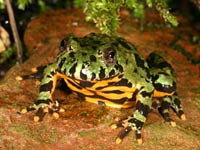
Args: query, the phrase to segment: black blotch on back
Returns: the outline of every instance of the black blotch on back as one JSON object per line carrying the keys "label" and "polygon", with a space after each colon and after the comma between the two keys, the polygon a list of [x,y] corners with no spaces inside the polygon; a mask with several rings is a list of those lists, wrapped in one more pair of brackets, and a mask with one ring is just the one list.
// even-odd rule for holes
{"label": "black blotch on back", "polygon": [[96,57],[93,55],[90,56],[90,61],[92,62],[96,62]]}
{"label": "black blotch on back", "polygon": [[171,65],[166,62],[162,62],[156,65],[158,66],[155,67],[163,68],[167,67],[172,68]]}
{"label": "black blotch on back", "polygon": [[66,58],[62,58],[60,63],[59,64],[59,68],[63,68],[62,67],[66,60]]}
{"label": "black blotch on back", "polygon": [[74,58],[74,52],[70,52],[69,55],[71,58]]}
{"label": "black blotch on back", "polygon": [[123,67],[117,63],[114,67],[117,69],[115,70],[120,70],[118,71],[123,72]]}
{"label": "black blotch on back", "polygon": [[164,60],[164,58],[155,52],[153,52],[146,58],[148,59],[146,59],[149,66],[151,68],[155,67],[156,68],[162,68],[160,69],[167,67],[171,68],[172,69],[171,65],[167,62]]}
{"label": "black blotch on back", "polygon": [[82,52],[82,56],[86,56],[87,54],[88,53]]}
{"label": "black blotch on back", "polygon": [[99,75],[100,79],[106,78],[105,77],[105,69],[102,67],[101,66]]}
{"label": "black blotch on back", "polygon": [[145,68],[145,64],[144,66],[145,62],[142,58],[141,60],[141,58],[138,54],[134,54],[136,60],[137,66],[142,67],[140,68]]}
{"label": "black blotch on back", "polygon": [[94,80],[96,77],[96,75],[93,71],[92,74],[91,80]]}
{"label": "black blotch on back", "polygon": [[154,68],[152,67],[163,69],[161,68],[166,68],[167,67],[172,68],[171,65],[166,62],[162,62],[158,63],[150,61],[147,61],[148,64],[150,68]]}
{"label": "black blotch on back", "polygon": [[153,84],[159,77],[158,73],[157,75],[152,76],[154,75],[151,76],[151,77]]}
{"label": "black blotch on back", "polygon": [[128,60],[127,58],[125,63],[126,63],[127,66],[128,62]]}
{"label": "black blotch on back", "polygon": [[130,45],[126,42],[128,41],[123,40],[125,39],[119,38],[118,40],[121,45],[127,49],[131,50],[132,49],[134,48],[130,47]]}
{"label": "black blotch on back", "polygon": [[77,63],[76,63],[70,68],[69,73],[73,75],[74,75],[74,74],[76,70]]}
{"label": "black blotch on back", "polygon": [[115,70],[113,68],[109,73],[109,77],[113,77],[111,76],[115,75]]}
{"label": "black blotch on back", "polygon": [[87,75],[83,74],[81,70],[80,75],[81,79],[86,80],[87,80]]}
{"label": "black blotch on back", "polygon": [[82,65],[82,70],[81,68],[80,75],[81,79],[86,80],[87,80],[87,75],[83,74],[82,71],[85,67],[85,65]]}

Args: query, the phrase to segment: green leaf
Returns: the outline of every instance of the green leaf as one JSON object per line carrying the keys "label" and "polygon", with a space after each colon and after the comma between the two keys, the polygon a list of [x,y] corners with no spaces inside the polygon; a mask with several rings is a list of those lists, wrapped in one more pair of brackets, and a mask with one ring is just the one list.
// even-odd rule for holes
{"label": "green leaf", "polygon": [[31,1],[33,0],[18,0],[17,5],[18,3],[18,8],[24,10],[25,8],[28,4],[29,3],[33,2]]}
{"label": "green leaf", "polygon": [[169,9],[167,5],[167,0],[156,0],[156,5],[155,3],[156,7],[156,8],[164,19],[165,21],[170,23],[174,26],[176,26],[174,27],[178,26],[178,22],[174,16],[169,12]]}
{"label": "green leaf", "polygon": [[86,0],[74,0],[74,5],[76,8],[80,8],[84,7],[85,1]]}
{"label": "green leaf", "polygon": [[40,7],[40,11],[42,12],[46,11],[46,6],[44,0],[38,0],[38,4]]}
{"label": "green leaf", "polygon": [[0,0],[0,9],[5,9],[5,0]]}
{"label": "green leaf", "polygon": [[151,8],[153,5],[153,4],[152,0],[146,0],[146,2],[147,6]]}

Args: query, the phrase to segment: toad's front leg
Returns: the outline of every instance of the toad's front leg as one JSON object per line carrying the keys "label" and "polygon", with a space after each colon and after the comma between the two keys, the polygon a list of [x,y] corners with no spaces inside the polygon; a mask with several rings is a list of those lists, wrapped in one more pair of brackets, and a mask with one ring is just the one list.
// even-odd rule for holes
{"label": "toad's front leg", "polygon": [[22,114],[27,112],[29,111],[36,110],[36,113],[34,117],[34,121],[37,122],[42,120],[45,115],[46,114],[48,113],[53,114],[54,117],[58,118],[59,116],[58,112],[62,112],[65,110],[61,108],[58,102],[53,100],[52,95],[55,89],[56,85],[57,79],[61,77],[60,73],[57,72],[55,68],[55,64],[50,64],[44,71],[44,75],[40,85],[40,92],[37,100],[34,104],[23,109],[21,111]]}

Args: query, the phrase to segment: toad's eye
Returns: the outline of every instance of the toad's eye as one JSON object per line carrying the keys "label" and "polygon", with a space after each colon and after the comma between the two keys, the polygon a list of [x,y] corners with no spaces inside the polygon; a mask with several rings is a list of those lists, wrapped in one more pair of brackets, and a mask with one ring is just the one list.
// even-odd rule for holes
{"label": "toad's eye", "polygon": [[66,43],[65,39],[63,39],[60,44],[60,53],[64,53],[66,50]]}
{"label": "toad's eye", "polygon": [[116,63],[116,59],[115,54],[116,56],[116,52],[113,48],[109,48],[104,51],[103,60],[108,66],[111,66],[115,64]]}
{"label": "toad's eye", "polygon": [[67,51],[72,51],[73,49],[70,43],[73,36],[71,35],[68,36],[61,41],[60,46],[60,53],[58,54],[63,53]]}
{"label": "toad's eye", "polygon": [[109,58],[112,59],[114,59],[115,55],[115,52],[113,51],[112,50],[109,54]]}

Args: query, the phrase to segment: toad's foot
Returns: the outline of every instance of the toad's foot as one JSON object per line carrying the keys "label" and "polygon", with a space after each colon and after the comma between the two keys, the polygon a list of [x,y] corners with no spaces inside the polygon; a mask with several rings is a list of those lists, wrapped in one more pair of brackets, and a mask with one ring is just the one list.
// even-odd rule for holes
{"label": "toad's foot", "polygon": [[116,144],[117,144],[121,143],[123,139],[130,131],[135,130],[136,138],[138,144],[142,144],[143,140],[142,142],[141,133],[141,125],[138,121],[137,123],[138,120],[134,119],[129,119],[125,118],[127,119],[122,119],[111,125],[111,128],[114,129],[121,127],[124,128],[119,134],[116,139]]}
{"label": "toad's foot", "polygon": [[18,113],[23,114],[24,114],[30,111],[32,111],[36,110],[35,116],[34,117],[34,121],[37,122],[42,121],[44,117],[47,113],[52,114],[54,118],[57,118],[55,119],[59,118],[59,114],[60,112],[64,112],[65,111],[64,109],[60,107],[59,103],[56,100],[55,104],[49,103],[51,104],[46,104],[42,103],[38,105],[35,104],[31,106],[29,106],[23,109]]}

